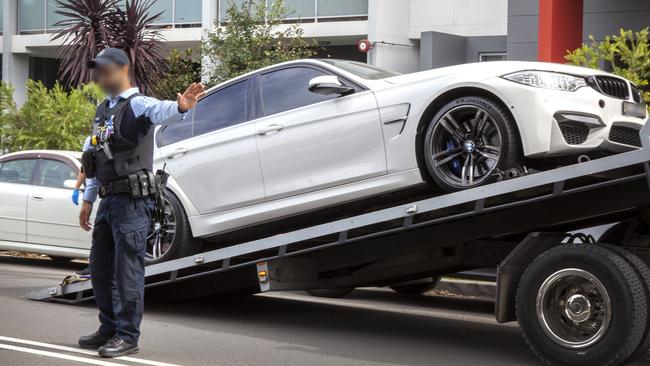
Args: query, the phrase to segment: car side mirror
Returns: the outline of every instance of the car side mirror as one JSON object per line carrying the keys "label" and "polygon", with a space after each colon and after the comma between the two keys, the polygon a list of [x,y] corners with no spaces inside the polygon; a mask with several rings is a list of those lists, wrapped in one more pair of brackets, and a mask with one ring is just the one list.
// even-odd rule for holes
{"label": "car side mirror", "polygon": [[63,185],[64,188],[69,189],[75,189],[77,181],[75,180],[64,180]]}
{"label": "car side mirror", "polygon": [[334,94],[341,95],[345,95],[354,92],[354,88],[342,84],[337,76],[331,75],[325,75],[316,77],[310,80],[309,85],[309,91],[313,93],[324,95],[330,95]]}

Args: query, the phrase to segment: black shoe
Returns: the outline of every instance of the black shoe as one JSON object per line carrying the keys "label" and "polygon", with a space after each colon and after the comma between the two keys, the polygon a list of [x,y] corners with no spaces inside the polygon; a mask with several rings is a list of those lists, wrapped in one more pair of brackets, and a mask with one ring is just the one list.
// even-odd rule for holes
{"label": "black shoe", "polygon": [[85,278],[90,277],[90,270],[89,266],[86,266],[83,270],[75,272],[76,275],[82,278]]}
{"label": "black shoe", "polygon": [[89,335],[80,337],[78,342],[80,347],[86,349],[96,349],[104,345],[113,338],[113,335],[104,335],[98,332]]}
{"label": "black shoe", "polygon": [[113,337],[104,345],[99,348],[98,352],[101,357],[112,358],[125,356],[129,354],[136,353],[139,351],[137,344],[132,344],[128,342],[117,337]]}

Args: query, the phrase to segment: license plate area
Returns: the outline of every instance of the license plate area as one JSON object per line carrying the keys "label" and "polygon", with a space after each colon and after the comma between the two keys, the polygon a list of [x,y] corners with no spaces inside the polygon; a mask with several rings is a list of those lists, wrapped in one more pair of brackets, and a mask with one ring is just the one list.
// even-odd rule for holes
{"label": "license plate area", "polygon": [[622,105],[622,111],[623,115],[641,118],[646,118],[647,114],[647,108],[646,104],[642,103],[636,103],[624,101]]}

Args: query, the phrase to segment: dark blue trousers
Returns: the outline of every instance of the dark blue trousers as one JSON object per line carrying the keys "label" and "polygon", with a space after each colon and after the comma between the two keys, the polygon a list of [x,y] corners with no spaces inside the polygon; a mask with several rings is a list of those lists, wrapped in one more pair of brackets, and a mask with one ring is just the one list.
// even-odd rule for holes
{"label": "dark blue trousers", "polygon": [[113,195],[105,198],[100,202],[93,230],[93,241],[90,253],[90,269],[95,300],[99,310],[100,334],[114,335],[132,344],[137,344],[140,334],[140,328],[144,307],[144,279],[146,240],[150,230],[150,221],[154,203],[150,198],[134,199],[126,195]]}

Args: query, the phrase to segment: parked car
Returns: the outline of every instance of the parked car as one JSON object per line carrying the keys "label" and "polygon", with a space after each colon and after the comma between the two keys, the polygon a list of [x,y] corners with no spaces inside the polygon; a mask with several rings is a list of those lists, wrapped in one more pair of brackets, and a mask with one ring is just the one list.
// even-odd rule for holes
{"label": "parked car", "polygon": [[[88,258],[92,240],[91,233],[85,231],[80,228],[78,219],[79,209],[70,201],[80,168],[81,153],[68,151],[26,151],[0,156],[0,250],[13,250],[45,254],[56,260],[69,260],[75,258]],[[170,251],[174,238],[174,219],[170,216],[166,223],[164,235],[151,235],[146,252],[147,263],[157,262],[163,253],[169,252],[168,258],[174,255],[176,249]],[[166,210],[171,213],[171,209]]]}
{"label": "parked car", "polygon": [[636,86],[624,79],[601,71],[567,65],[531,62],[495,62],[461,65],[402,75],[357,62],[334,60],[300,60],[268,67],[233,79],[211,89],[184,121],[160,127],[156,134],[156,163],[171,172],[169,188],[177,221],[183,224],[183,231],[175,230],[178,243],[189,243],[193,237],[209,237],[333,205],[430,182],[444,191],[455,191],[474,187],[493,181],[496,173],[524,164],[582,155],[623,152],[640,147],[639,131],[646,121],[646,110]]}
{"label": "parked car", "polygon": [[72,258],[88,258],[91,243],[91,235],[79,227],[78,209],[71,201],[72,189],[74,189],[80,166],[81,153],[64,151],[26,151],[0,156],[0,250],[13,250],[46,254],[57,260],[66,260]]}

